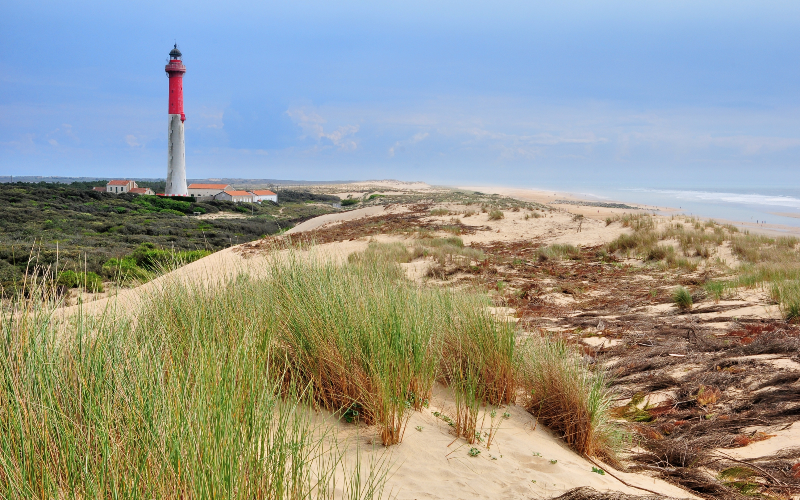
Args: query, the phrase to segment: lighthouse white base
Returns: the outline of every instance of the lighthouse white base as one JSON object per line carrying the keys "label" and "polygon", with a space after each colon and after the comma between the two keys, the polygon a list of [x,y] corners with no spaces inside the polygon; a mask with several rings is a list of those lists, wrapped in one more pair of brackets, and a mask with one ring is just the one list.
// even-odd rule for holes
{"label": "lighthouse white base", "polygon": [[181,120],[181,114],[169,114],[168,143],[168,171],[167,173],[165,195],[169,195],[188,196],[188,191],[186,179],[185,156],[184,124]]}

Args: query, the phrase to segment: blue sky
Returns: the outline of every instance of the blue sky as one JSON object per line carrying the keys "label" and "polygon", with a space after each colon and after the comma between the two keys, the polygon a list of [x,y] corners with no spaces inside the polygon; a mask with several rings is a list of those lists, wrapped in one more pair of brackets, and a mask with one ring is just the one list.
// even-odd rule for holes
{"label": "blue sky", "polygon": [[31,2],[0,4],[0,175],[56,175],[118,177],[164,177],[166,170],[167,82],[163,67],[174,39],[184,53],[187,168],[189,177],[238,177],[321,180],[393,178],[441,183],[485,183],[527,186],[735,187],[796,185],[800,179],[800,2],[313,2]]}

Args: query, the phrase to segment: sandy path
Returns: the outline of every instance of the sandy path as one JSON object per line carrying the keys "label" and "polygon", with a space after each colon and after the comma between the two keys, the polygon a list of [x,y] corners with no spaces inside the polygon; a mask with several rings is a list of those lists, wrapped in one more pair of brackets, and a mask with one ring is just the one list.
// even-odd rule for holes
{"label": "sandy path", "polygon": [[327,224],[332,224],[364,217],[368,217],[384,213],[384,206],[373,206],[345,212],[335,213],[322,215],[306,221],[288,230],[285,234],[290,234],[317,229]]}

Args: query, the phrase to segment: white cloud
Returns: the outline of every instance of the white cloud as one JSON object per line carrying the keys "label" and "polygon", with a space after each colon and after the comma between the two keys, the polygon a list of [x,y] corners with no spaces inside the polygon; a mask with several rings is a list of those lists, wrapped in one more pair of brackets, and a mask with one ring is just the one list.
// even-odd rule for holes
{"label": "white cloud", "polygon": [[59,145],[57,141],[54,139],[49,139],[48,142],[51,146],[57,147]]}
{"label": "white cloud", "polygon": [[125,136],[125,140],[128,145],[129,146],[133,148],[140,147],[141,147],[141,145],[138,141],[135,135],[130,134]]}
{"label": "white cloud", "polygon": [[319,142],[325,139],[329,140],[332,144],[342,150],[355,150],[358,146],[357,142],[351,137],[357,133],[359,129],[359,125],[344,125],[331,132],[326,132],[323,126],[327,121],[314,111],[302,108],[291,108],[285,113],[302,129],[303,133],[302,138],[311,138]]}

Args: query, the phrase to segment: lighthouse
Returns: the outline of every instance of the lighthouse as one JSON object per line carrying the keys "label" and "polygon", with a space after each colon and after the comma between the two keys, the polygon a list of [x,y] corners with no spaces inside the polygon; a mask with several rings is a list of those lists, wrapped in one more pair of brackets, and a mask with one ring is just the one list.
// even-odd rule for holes
{"label": "lighthouse", "polygon": [[169,53],[170,58],[165,70],[169,78],[168,129],[168,167],[165,192],[166,196],[188,196],[188,192],[186,179],[184,125],[185,117],[183,106],[183,89],[182,82],[186,68],[182,61],[182,54],[175,44],[173,49]]}

